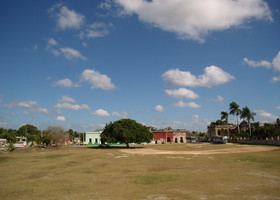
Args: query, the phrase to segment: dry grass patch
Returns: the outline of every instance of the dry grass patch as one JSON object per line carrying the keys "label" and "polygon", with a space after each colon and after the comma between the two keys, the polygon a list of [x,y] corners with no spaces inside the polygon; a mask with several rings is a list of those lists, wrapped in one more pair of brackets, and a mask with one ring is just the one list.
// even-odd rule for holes
{"label": "dry grass patch", "polygon": [[[125,199],[148,200],[165,200],[174,199],[178,200],[189,199],[225,200],[232,199],[279,199],[280,193],[280,150],[273,151],[252,153],[209,155],[136,155],[123,153],[118,149],[103,149],[66,147],[57,150],[35,151],[22,153],[14,152],[6,155],[0,154],[0,189],[1,199],[80,199],[121,200]],[[180,147],[165,145],[169,148],[175,149]],[[144,148],[158,148],[150,145]],[[210,150],[216,147],[209,145]]]}

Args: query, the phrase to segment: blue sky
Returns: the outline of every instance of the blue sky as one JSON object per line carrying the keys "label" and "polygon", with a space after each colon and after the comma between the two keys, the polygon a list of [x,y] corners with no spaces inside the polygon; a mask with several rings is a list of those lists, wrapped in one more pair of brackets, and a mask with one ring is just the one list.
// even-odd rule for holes
{"label": "blue sky", "polygon": [[[206,131],[209,123],[220,118],[220,111],[229,111],[229,104],[233,101],[237,102],[241,108],[247,106],[256,113],[255,121],[268,122],[275,122],[280,115],[280,37],[280,3],[276,0],[241,0],[237,1],[225,0],[182,0],[174,1],[160,0],[146,1],[142,0],[58,1],[12,0],[10,1],[0,1],[0,67],[1,71],[0,88],[0,127],[16,129],[27,123],[35,125],[42,130],[50,126],[61,126],[66,129],[71,128],[78,131],[89,131],[103,127],[107,123],[123,118],[131,118],[146,125],[162,128],[169,126],[173,128],[184,128],[191,131]],[[230,116],[229,121],[235,123],[235,116]]]}

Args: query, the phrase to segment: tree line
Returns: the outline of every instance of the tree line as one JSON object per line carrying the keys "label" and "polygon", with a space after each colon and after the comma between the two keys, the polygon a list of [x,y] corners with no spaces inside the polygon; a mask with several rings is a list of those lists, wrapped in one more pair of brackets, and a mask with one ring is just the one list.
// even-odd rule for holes
{"label": "tree line", "polygon": [[28,124],[21,126],[18,130],[14,129],[9,129],[1,128],[0,126],[0,138],[5,139],[10,143],[14,143],[17,141],[17,137],[23,137],[27,138],[27,142],[32,146],[36,143],[36,144],[49,146],[51,144],[58,146],[63,143],[67,140],[73,141],[74,137],[79,137],[80,134],[75,131],[75,133],[71,128],[67,131],[65,131],[62,127],[54,126],[50,126],[45,130],[42,131],[37,129],[37,127],[30,124]]}
{"label": "tree line", "polygon": [[[260,126],[256,127],[256,126],[251,127],[251,121],[254,121],[254,117],[256,113],[251,111],[249,107],[245,106],[244,108],[240,109],[240,106],[234,101],[229,104],[229,112],[223,111],[219,114],[221,114],[221,120],[217,120],[215,124],[220,124],[229,125],[228,120],[229,113],[230,115],[235,115],[236,119],[237,133],[234,134],[234,136],[242,137],[246,137],[264,139],[268,137],[273,137],[280,136],[280,130],[276,128],[277,124],[280,128],[280,124],[279,117],[276,121],[276,126],[274,125],[269,123],[265,123],[264,126]],[[244,131],[244,130],[240,131],[239,118],[244,120],[247,121],[248,127],[248,131]],[[229,129],[228,132],[229,134]]]}

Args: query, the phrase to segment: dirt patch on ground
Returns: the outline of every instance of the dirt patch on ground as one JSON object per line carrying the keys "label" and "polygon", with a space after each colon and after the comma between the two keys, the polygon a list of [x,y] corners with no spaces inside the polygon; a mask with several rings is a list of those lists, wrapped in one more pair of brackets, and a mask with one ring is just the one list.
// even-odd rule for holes
{"label": "dirt patch on ground", "polygon": [[150,149],[125,149],[119,150],[124,153],[135,154],[139,154],[146,155],[150,154],[157,155],[163,154],[163,155],[167,154],[184,155],[207,155],[220,154],[239,153],[261,152],[264,151],[271,151],[280,149],[279,147],[261,146],[246,146],[242,147],[235,148],[221,149],[210,150],[192,151],[169,151]]}

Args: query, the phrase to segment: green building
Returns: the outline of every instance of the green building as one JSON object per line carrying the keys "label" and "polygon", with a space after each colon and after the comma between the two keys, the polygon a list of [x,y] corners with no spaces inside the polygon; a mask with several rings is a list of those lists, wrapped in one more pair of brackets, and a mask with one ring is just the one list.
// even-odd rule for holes
{"label": "green building", "polygon": [[88,146],[97,146],[101,144],[101,138],[100,136],[103,130],[96,130],[92,132],[86,132],[85,135],[85,144]]}

